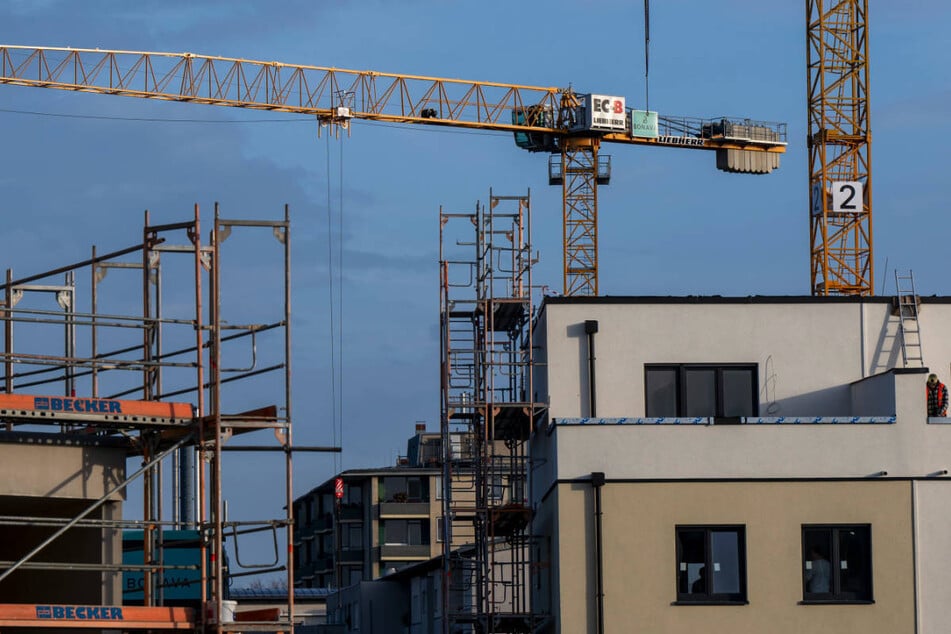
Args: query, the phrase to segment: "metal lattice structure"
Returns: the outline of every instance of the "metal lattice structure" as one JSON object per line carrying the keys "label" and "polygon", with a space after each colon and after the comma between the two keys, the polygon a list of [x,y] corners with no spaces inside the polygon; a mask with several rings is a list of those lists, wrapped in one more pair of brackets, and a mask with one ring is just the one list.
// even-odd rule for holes
{"label": "metal lattice structure", "polygon": [[563,282],[564,294],[568,296],[598,296],[598,186],[610,182],[610,156],[599,155],[600,142],[593,138],[568,139],[562,146],[560,154],[551,155],[548,181],[553,185],[561,185],[563,205]]}
{"label": "metal lattice structure", "polygon": [[[490,192],[488,205],[477,204],[474,213],[440,213],[441,426],[443,457],[443,632],[529,632],[538,619],[530,605],[531,510],[529,506],[527,441],[544,406],[533,401],[532,370],[534,359],[531,343],[533,318],[530,196],[497,196]],[[470,545],[458,547],[461,536],[472,538]],[[463,231],[466,239],[449,241]]]}
{"label": "metal lattice structure", "polygon": [[[122,605],[90,607],[86,618],[52,622],[31,604],[0,604],[0,625],[27,628],[114,627],[115,614],[124,614],[123,629],[233,631],[220,615],[228,581],[224,543],[229,539],[239,565],[262,572],[287,571],[287,588],[293,588],[293,556],[280,564],[241,563],[237,542],[252,532],[273,534],[276,562],[279,531],[292,544],[292,461],[290,369],[290,223],[286,206],[282,220],[232,220],[221,217],[216,205],[209,242],[202,242],[199,208],[196,204],[193,219],[171,224],[151,224],[147,211],[141,243],[118,251],[93,254],[88,260],[16,280],[8,268],[0,319],[5,334],[0,363],[4,375],[0,406],[1,436],[11,443],[24,434],[35,434],[49,444],[105,443],[141,457],[143,466],[78,515],[43,520],[56,531],[42,544],[23,543],[17,561],[0,562],[0,581],[16,582],[18,570],[49,569],[66,579],[78,569],[101,571],[103,585],[121,580],[124,570],[142,573],[141,608]],[[286,500],[282,517],[236,519],[225,517],[224,451],[272,451],[283,462],[285,479],[278,489]],[[69,562],[52,562],[35,556],[74,527],[141,530],[143,560],[137,564],[106,562],[80,567]],[[181,529],[195,531],[200,556],[190,568],[198,570],[201,609],[162,607],[165,573],[179,567],[164,563],[164,533]],[[92,511],[140,478],[142,483],[141,519],[93,519]],[[241,631],[292,631],[294,618],[293,592],[288,591],[286,616],[273,621],[241,624]],[[255,307],[247,309],[248,280],[229,278],[236,262],[257,262],[263,275],[254,286]],[[227,405],[259,389],[275,397],[276,403],[241,413],[225,413]],[[231,437],[265,431],[271,442],[260,445],[227,446]],[[54,416],[48,411],[34,411],[33,401],[77,402]],[[31,296],[54,292],[61,311],[46,309]],[[4,516],[4,524],[30,527],[36,518]],[[239,235],[264,231],[266,242]],[[51,397],[33,397],[36,389]],[[106,414],[102,404],[116,404]],[[162,504],[173,502],[171,514]],[[64,274],[65,284],[55,283]]]}
{"label": "metal lattice structure", "polygon": [[871,132],[869,127],[867,10],[868,0],[806,0],[809,125],[808,134],[810,197],[811,272],[811,291],[813,295],[872,295],[874,291],[874,270],[872,228]]}

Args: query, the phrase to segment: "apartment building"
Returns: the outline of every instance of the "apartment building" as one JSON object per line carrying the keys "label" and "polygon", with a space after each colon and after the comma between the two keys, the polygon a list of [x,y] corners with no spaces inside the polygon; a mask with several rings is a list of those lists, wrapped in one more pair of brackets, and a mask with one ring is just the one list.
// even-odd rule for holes
{"label": "apartment building", "polygon": [[539,631],[560,633],[641,631],[657,633],[826,631],[901,634],[942,634],[951,620],[947,591],[951,584],[951,480],[951,419],[927,416],[924,380],[931,371],[948,381],[951,347],[951,297],[913,298],[917,310],[901,319],[895,298],[725,297],[546,297],[536,324],[535,399],[551,404],[547,419],[536,430],[531,442],[535,546],[532,585],[534,611],[548,615]]}
{"label": "apartment building", "polygon": [[[327,588],[345,587],[382,576],[442,554],[443,524],[441,441],[439,433],[427,433],[424,425],[418,425],[415,435],[408,440],[406,453],[395,466],[346,470],[329,479],[294,501],[295,585],[302,587]],[[450,454],[460,459],[469,451],[469,440],[458,434],[451,439]],[[452,538],[461,544],[471,541],[472,534],[456,534]]]}

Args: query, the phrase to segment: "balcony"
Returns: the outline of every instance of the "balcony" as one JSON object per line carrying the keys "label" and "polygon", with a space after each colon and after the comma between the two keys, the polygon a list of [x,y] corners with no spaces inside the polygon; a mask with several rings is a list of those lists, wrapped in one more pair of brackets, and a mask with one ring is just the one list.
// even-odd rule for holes
{"label": "balcony", "polygon": [[388,559],[427,559],[431,557],[431,547],[429,544],[417,545],[408,545],[402,544],[398,545],[392,544],[387,544],[379,547],[379,559],[383,560]]}
{"label": "balcony", "polygon": [[378,506],[379,517],[428,517],[430,513],[430,502],[381,502]]}

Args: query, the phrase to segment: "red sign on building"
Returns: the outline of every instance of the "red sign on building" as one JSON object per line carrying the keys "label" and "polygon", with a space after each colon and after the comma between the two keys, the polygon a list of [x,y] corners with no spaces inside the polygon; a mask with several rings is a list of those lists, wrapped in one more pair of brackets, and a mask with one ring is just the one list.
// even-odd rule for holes
{"label": "red sign on building", "polygon": [[342,499],[344,494],[344,483],[342,477],[337,477],[335,480],[335,497],[338,499]]}

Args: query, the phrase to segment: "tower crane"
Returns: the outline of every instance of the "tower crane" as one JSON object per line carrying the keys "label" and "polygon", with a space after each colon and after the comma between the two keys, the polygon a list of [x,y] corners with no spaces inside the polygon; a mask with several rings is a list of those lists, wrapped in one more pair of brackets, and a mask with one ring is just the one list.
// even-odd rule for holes
{"label": "tower crane", "polygon": [[874,295],[874,263],[872,246],[871,143],[868,90],[869,80],[867,23],[868,0],[806,0],[809,125],[808,138],[810,189],[811,289],[812,295]]}
{"label": "tower crane", "polygon": [[194,54],[0,45],[0,83],[8,84],[311,115],[324,125],[347,129],[352,119],[511,132],[519,148],[549,154],[549,184],[562,187],[564,295],[598,295],[598,187],[610,181],[610,156],[599,154],[602,143],[714,150],[718,169],[739,173],[768,173],[779,167],[779,158],[786,148],[786,124],[727,117],[705,118],[670,116],[629,108],[623,97],[594,93],[578,93],[572,89],[462,80],[248,60]]}

